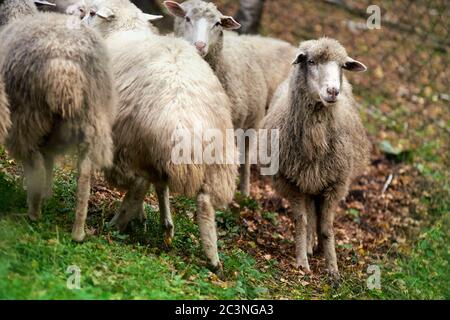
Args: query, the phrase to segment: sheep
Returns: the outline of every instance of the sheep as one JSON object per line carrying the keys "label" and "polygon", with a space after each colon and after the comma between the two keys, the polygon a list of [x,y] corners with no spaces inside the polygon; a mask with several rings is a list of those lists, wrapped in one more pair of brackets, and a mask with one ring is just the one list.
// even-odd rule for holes
{"label": "sheep", "polygon": [[[236,129],[258,129],[276,89],[289,73],[290,65],[287,61],[291,61],[295,56],[296,48],[288,43],[279,40],[257,36],[240,36],[227,30],[239,29],[240,24],[231,17],[223,15],[214,4],[198,0],[190,0],[181,4],[171,1],[164,1],[165,6],[175,18],[174,34],[183,38],[196,47],[199,53],[210,64],[224,87],[232,103],[233,124]],[[245,152],[245,160],[240,169],[240,190],[243,195],[248,196],[250,185],[250,145],[247,140],[241,150]]]}
{"label": "sheep", "polygon": [[10,117],[9,106],[7,98],[5,91],[4,84],[0,75],[0,142],[1,144],[4,140],[6,136],[8,130],[11,124]]}
{"label": "sheep", "polygon": [[317,230],[319,243],[318,248],[323,249],[328,271],[338,279],[339,274],[336,257],[333,227],[334,215],[339,201],[346,196],[351,180],[362,172],[367,164],[369,151],[369,144],[354,101],[351,87],[341,69],[357,72],[365,71],[366,67],[361,63],[349,57],[346,51],[338,41],[326,37],[318,40],[310,40],[301,43],[289,78],[279,88],[273,100],[268,113],[263,122],[263,129],[279,129],[279,172],[273,176],[273,183],[276,190],[290,202],[295,220],[295,231],[296,259],[297,265],[306,271],[310,271],[307,254],[312,254],[315,241],[314,229],[317,220]]}
{"label": "sheep", "polygon": [[[237,169],[235,164],[175,163],[172,153],[177,144],[173,139],[174,134],[180,127],[195,135],[195,128],[214,129],[225,135],[227,129],[233,130],[230,112],[230,103],[220,83],[206,62],[198,56],[194,48],[181,39],[153,34],[149,23],[161,17],[145,14],[128,0],[93,1],[91,13],[83,20],[104,36],[112,57],[115,80],[119,95],[119,111],[113,129],[115,147],[114,168],[106,173],[111,184],[127,192],[120,209],[110,223],[123,230],[132,219],[145,217],[143,209],[144,197],[151,184],[155,185],[166,244],[170,245],[174,235],[174,228],[169,205],[169,191],[191,197],[197,197],[197,220],[203,247],[212,270],[219,272],[222,268],[218,255],[214,208],[223,207],[230,203],[234,195]],[[228,150],[235,151],[234,140],[230,139],[223,146]],[[204,148],[207,141],[201,141]]]}
{"label": "sheep", "polygon": [[29,2],[29,0],[23,1],[13,1],[5,0],[0,3],[3,9],[0,13],[0,26],[4,25],[9,21],[22,18],[27,15],[31,15],[38,12],[36,5],[48,6],[51,7],[55,6],[54,4],[46,1],[41,1],[37,0]]}
{"label": "sheep", "polygon": [[[6,0],[0,8],[4,18],[13,17],[12,21],[2,20],[6,24],[0,28],[0,70],[5,82],[5,88],[9,98],[12,124],[6,142],[6,148],[14,158],[23,163],[28,197],[28,215],[31,220],[38,220],[41,216],[41,207],[43,200],[51,197],[52,187],[52,175],[54,158],[73,146],[78,148],[78,181],[76,215],[72,231],[73,240],[80,242],[85,238],[85,226],[90,188],[90,178],[92,169],[112,166],[112,137],[111,130],[116,108],[115,96],[108,52],[101,37],[87,27],[80,24],[77,28],[70,28],[72,17],[54,13],[38,13],[32,0]],[[26,8],[21,19],[16,8]]]}

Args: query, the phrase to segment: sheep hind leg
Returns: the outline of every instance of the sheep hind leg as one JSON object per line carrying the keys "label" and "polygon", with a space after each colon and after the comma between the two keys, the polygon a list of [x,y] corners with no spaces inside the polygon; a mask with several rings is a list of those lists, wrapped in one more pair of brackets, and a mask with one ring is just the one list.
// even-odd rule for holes
{"label": "sheep hind leg", "polygon": [[24,162],[24,171],[27,188],[28,217],[33,221],[36,221],[40,219],[42,215],[41,210],[42,203],[44,195],[44,188],[46,176],[45,175],[45,170],[44,159],[41,153],[34,153],[30,158],[30,159]]}
{"label": "sheep hind leg", "polygon": [[48,154],[44,154],[44,160],[46,177],[45,190],[44,199],[49,199],[52,197],[53,189],[53,175],[54,159],[52,155]]}
{"label": "sheep hind leg", "polygon": [[308,199],[304,196],[291,200],[292,209],[294,214],[295,226],[295,235],[296,257],[296,263],[298,268],[302,268],[305,272],[310,272],[310,268],[307,255],[307,226],[308,208],[306,204]]}
{"label": "sheep hind leg", "polygon": [[240,190],[241,194],[247,197],[250,195],[250,177],[251,173],[250,152],[250,145],[249,141],[245,138],[245,146],[244,163],[240,165]]}
{"label": "sheep hind leg", "polygon": [[88,207],[88,203],[90,195],[91,181],[92,166],[92,162],[89,156],[89,147],[84,145],[79,147],[78,160],[78,171],[77,194],[77,201],[75,221],[73,226],[72,233],[72,239],[77,242],[82,242],[84,239],[86,234],[85,231],[85,224],[87,216]]}
{"label": "sheep hind leg", "polygon": [[217,245],[217,236],[215,220],[215,211],[211,203],[210,196],[204,193],[200,193],[197,198],[197,219],[199,227],[201,239],[204,251],[209,261],[209,265],[213,271],[220,274],[222,270],[222,266],[219,259]]}
{"label": "sheep hind leg", "polygon": [[174,235],[174,226],[170,209],[169,196],[169,189],[167,183],[158,183],[155,187],[158,199],[160,212],[160,218],[161,226],[163,230],[164,234],[164,242],[167,247],[171,247],[173,241]]}
{"label": "sheep hind leg", "polygon": [[144,208],[144,199],[150,186],[150,182],[143,178],[137,178],[134,182],[130,187],[125,196],[121,204],[119,211],[110,222],[110,226],[114,226],[121,231],[124,231],[128,225],[130,221],[137,218],[142,222],[146,221],[146,216]]}

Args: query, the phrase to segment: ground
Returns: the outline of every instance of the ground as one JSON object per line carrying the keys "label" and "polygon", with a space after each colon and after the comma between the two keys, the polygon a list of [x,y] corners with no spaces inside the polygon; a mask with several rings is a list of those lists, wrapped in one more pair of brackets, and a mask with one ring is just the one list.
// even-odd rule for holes
{"label": "ground", "polygon": [[[76,178],[71,154],[62,159],[55,171],[54,196],[45,205],[42,222],[32,223],[26,218],[26,199],[20,166],[0,147],[0,280],[0,299],[90,299],[377,299],[450,299],[449,244],[450,189],[449,154],[450,114],[448,100],[449,38],[444,19],[432,12],[445,12],[445,1],[417,1],[414,5],[404,1],[381,3],[387,24],[380,30],[364,30],[364,20],[357,9],[365,9],[361,2],[351,10],[334,6],[321,1],[307,1],[267,0],[262,33],[296,43],[303,39],[325,35],[337,38],[345,45],[351,55],[369,66],[366,74],[349,75],[369,137],[373,145],[371,163],[364,174],[353,182],[348,198],[340,204],[335,223],[338,263],[343,276],[340,286],[327,280],[322,256],[311,259],[312,274],[305,274],[294,267],[293,227],[288,203],[275,194],[268,180],[259,178],[255,168],[252,179],[252,198],[245,198],[237,194],[229,210],[216,213],[219,232],[219,249],[225,272],[221,280],[207,269],[199,241],[198,229],[194,221],[195,201],[175,195],[171,200],[175,218],[176,234],[172,249],[165,249],[159,227],[158,208],[154,192],[149,192],[146,203],[147,221],[144,225],[135,222],[124,234],[108,228],[108,222],[117,210],[122,194],[108,187],[99,174],[94,180],[88,218],[89,237],[81,245],[71,241],[70,232],[74,217]],[[80,290],[68,290],[67,283],[73,273],[71,266],[80,269]],[[236,12],[236,1],[218,1],[224,13]],[[373,270],[380,271],[380,289],[369,286]],[[408,21],[405,12],[418,20],[413,31],[403,28]]]}

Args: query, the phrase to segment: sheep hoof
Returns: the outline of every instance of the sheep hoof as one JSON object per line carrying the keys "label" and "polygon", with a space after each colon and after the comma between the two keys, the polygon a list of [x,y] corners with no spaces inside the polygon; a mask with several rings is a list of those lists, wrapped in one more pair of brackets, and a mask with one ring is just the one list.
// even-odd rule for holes
{"label": "sheep hoof", "polygon": [[335,270],[328,270],[328,275],[331,282],[334,287],[339,287],[341,278],[340,275],[339,271]]}
{"label": "sheep hoof", "polygon": [[224,277],[223,271],[223,267],[221,263],[219,261],[218,264],[215,266],[211,264],[209,264],[209,269],[214,273],[221,279]]}
{"label": "sheep hoof", "polygon": [[164,244],[169,248],[173,247],[172,246],[173,238],[175,233],[174,230],[173,224],[170,222],[164,222],[162,227],[164,231]]}
{"label": "sheep hoof", "polygon": [[109,223],[109,226],[118,230],[122,232],[125,230],[128,224],[128,223],[123,221],[123,219],[121,219],[121,214],[119,213],[117,213]]}
{"label": "sheep hoof", "polygon": [[72,233],[72,239],[76,242],[83,242],[83,241],[85,238],[86,234],[84,230],[83,229],[79,230],[80,229],[74,229]]}
{"label": "sheep hoof", "polygon": [[308,262],[307,260],[305,261],[297,261],[296,266],[299,270],[300,269],[306,273],[311,273],[311,270]]}
{"label": "sheep hoof", "polygon": [[36,212],[29,212],[28,215],[29,219],[34,222],[39,221],[41,219],[41,215],[42,216],[40,211]]}

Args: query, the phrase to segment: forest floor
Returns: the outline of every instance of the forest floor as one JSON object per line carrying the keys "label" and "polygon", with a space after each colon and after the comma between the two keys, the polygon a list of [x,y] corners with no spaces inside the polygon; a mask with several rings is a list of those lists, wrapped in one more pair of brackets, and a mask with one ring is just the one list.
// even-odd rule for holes
{"label": "forest floor", "polygon": [[[237,195],[229,210],[217,213],[220,257],[224,264],[224,277],[220,279],[206,268],[197,226],[194,219],[196,209],[194,200],[176,196],[171,198],[176,230],[173,248],[165,250],[159,226],[158,204],[153,191],[148,194],[145,207],[148,217],[146,224],[133,223],[127,232],[120,233],[109,228],[108,223],[118,208],[122,194],[108,187],[99,175],[94,178],[87,222],[89,235],[83,244],[71,242],[70,231],[74,218],[76,179],[72,156],[65,157],[55,170],[54,196],[44,205],[42,222],[32,223],[26,217],[26,194],[23,189],[22,168],[0,148],[0,299],[436,299],[450,299],[450,238],[450,187],[449,158],[450,112],[448,104],[448,84],[449,48],[436,48],[435,37],[420,37],[421,25],[415,33],[406,35],[393,27],[384,27],[380,30],[366,30],[360,25],[366,20],[352,12],[317,1],[268,0],[262,28],[263,34],[282,38],[293,43],[325,34],[338,38],[353,56],[369,66],[369,72],[350,77],[373,148],[370,165],[364,174],[353,183],[348,198],[340,204],[335,223],[338,261],[342,276],[339,287],[329,281],[324,269],[323,256],[311,259],[312,274],[306,274],[294,267],[293,227],[289,205],[274,192],[268,180],[260,178],[254,169],[252,180],[252,197],[247,198]],[[81,277],[80,290],[68,290],[67,283],[74,266],[79,269]],[[235,1],[219,1],[225,14],[235,12]],[[434,27],[429,33],[448,40],[447,31]],[[379,270],[380,289],[372,288],[371,281]],[[435,23],[425,18],[421,21],[429,27]],[[420,14],[423,7],[408,8]],[[386,0],[386,10],[395,11]],[[390,21],[399,21],[395,15],[390,15]],[[411,59],[412,52],[420,59]]]}

